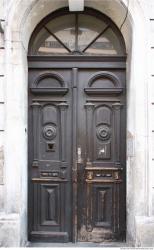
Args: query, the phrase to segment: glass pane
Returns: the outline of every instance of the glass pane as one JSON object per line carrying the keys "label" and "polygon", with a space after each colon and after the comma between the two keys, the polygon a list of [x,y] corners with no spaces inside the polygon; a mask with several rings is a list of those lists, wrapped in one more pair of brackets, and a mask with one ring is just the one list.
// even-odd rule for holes
{"label": "glass pane", "polygon": [[92,54],[99,55],[120,55],[124,54],[123,52],[123,48],[122,44],[121,44],[119,39],[116,34],[115,34],[111,28],[108,28],[106,32],[93,43],[85,52],[87,54],[94,55]]}
{"label": "glass pane", "polygon": [[75,49],[75,15],[73,14],[69,14],[71,15],[67,15],[56,18],[50,21],[46,26],[50,31],[56,35],[65,45],[66,46],[72,51],[76,50]]}
{"label": "glass pane", "polygon": [[121,40],[121,36],[118,34],[110,27],[87,49],[85,51],[83,50],[107,27],[107,23],[101,20],[96,17],[85,14],[78,14],[78,30],[77,34],[76,33],[75,22],[76,18],[76,14],[68,14],[55,18],[50,21],[40,30],[36,36],[30,49],[30,55],[49,55],[58,54],[56,55],[65,54],[73,54],[69,52],[73,52],[76,51],[75,46],[76,35],[78,36],[78,50],[88,55],[123,55],[124,52]]}
{"label": "glass pane", "polygon": [[95,17],[87,15],[81,14],[78,17],[79,28],[78,35],[78,46],[80,51],[82,51],[97,35],[106,27],[106,23],[103,22],[99,19]]}
{"label": "glass pane", "polygon": [[43,28],[38,34],[36,37],[36,39],[34,40],[32,48],[30,53],[34,55],[44,55],[61,54],[67,54],[68,52],[54,37],[49,34],[46,29]]}
{"label": "glass pane", "polygon": [[49,36],[41,45],[38,51],[39,56],[40,55],[44,55],[47,54],[45,55],[60,54],[65,54],[69,52],[52,36]]}

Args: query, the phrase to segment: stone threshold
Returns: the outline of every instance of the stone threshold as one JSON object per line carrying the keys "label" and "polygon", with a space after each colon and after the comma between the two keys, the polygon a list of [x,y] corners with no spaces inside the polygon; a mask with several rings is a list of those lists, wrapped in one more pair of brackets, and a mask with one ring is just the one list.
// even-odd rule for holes
{"label": "stone threshold", "polygon": [[34,243],[30,242],[29,242],[27,246],[28,247],[38,247],[45,248],[43,247],[51,248],[56,247],[54,248],[59,247],[57,248],[62,247],[72,248],[77,247],[99,247],[108,248],[106,247],[113,248],[117,248],[128,247],[128,244],[125,242],[104,242],[98,243],[86,242],[68,243],[46,243],[40,242],[42,243],[38,242],[39,243],[33,242]]}

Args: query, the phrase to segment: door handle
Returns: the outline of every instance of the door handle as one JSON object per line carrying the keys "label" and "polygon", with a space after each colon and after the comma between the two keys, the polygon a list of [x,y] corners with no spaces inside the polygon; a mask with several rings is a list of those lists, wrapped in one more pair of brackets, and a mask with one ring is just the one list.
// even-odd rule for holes
{"label": "door handle", "polygon": [[77,150],[77,163],[82,163],[82,156],[81,147],[78,147]]}

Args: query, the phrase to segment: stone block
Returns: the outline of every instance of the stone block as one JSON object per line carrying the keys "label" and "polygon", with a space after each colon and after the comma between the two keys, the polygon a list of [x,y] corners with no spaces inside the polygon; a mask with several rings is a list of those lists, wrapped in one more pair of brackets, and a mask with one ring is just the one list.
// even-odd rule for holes
{"label": "stone block", "polygon": [[3,146],[1,146],[0,149],[0,185],[4,184],[3,183],[4,175],[3,171],[4,172],[3,170],[4,164],[4,153]]}
{"label": "stone block", "polygon": [[17,42],[21,41],[21,36],[19,31],[13,31],[12,34],[12,40],[13,42]]}
{"label": "stone block", "polygon": [[0,19],[4,19],[4,0],[1,0],[0,3]]}
{"label": "stone block", "polygon": [[5,73],[4,68],[4,64],[0,62],[0,75],[4,75],[4,71]]}
{"label": "stone block", "polygon": [[4,62],[5,50],[0,48],[0,63],[4,64]]}
{"label": "stone block", "polygon": [[151,107],[150,108],[150,109],[154,109],[154,105],[151,104],[154,103],[154,78],[151,74],[149,81],[149,103]]}
{"label": "stone block", "polygon": [[154,184],[153,182],[152,191],[152,214],[154,217]]}
{"label": "stone block", "polygon": [[[151,131],[153,133],[153,134],[154,136],[154,132],[153,132],[152,131],[154,131],[154,109],[154,105],[151,105],[149,112],[149,120],[150,124],[149,125],[151,129]],[[153,97],[152,103],[154,103],[154,99]]]}
{"label": "stone block", "polygon": [[2,185],[0,185],[0,213],[4,211],[4,186]]}
{"label": "stone block", "polygon": [[[154,75],[154,48],[151,48],[150,57],[151,61],[150,59],[150,71],[151,75]],[[153,47],[154,47],[154,46],[153,45]]]}
{"label": "stone block", "polygon": [[0,146],[1,148],[4,144],[4,131],[0,131]]}
{"label": "stone block", "polygon": [[150,29],[151,33],[150,36],[150,40],[151,46],[154,46],[154,17],[150,22]]}
{"label": "stone block", "polygon": [[20,228],[19,219],[18,215],[14,214],[8,215],[4,214],[0,214],[0,247],[19,247],[20,245]]}
{"label": "stone block", "polygon": [[0,133],[0,185],[3,185],[4,183],[4,168],[3,170],[4,166],[4,133],[2,130]]}
{"label": "stone block", "polygon": [[116,1],[108,0],[99,1],[101,0],[96,0],[90,1],[92,0],[88,0],[86,1],[85,1],[87,6],[93,8],[95,6],[96,9],[103,12],[104,13],[112,19],[116,24],[119,28],[121,26],[125,18],[127,10],[126,7],[128,5],[128,1],[125,1],[126,6],[123,4],[119,5],[119,1],[115,0]]}
{"label": "stone block", "polygon": [[4,104],[0,104],[0,130],[4,130],[4,118],[5,120],[4,113]]}
{"label": "stone block", "polygon": [[136,219],[136,238],[135,247],[154,247],[154,217],[140,216],[136,216],[135,221]]}
{"label": "stone block", "polygon": [[154,4],[153,0],[150,0],[149,3],[148,13],[150,18],[154,19]]}
{"label": "stone block", "polygon": [[0,47],[4,47],[4,36],[1,32],[0,35]]}
{"label": "stone block", "polygon": [[0,77],[0,102],[4,102],[4,77]]}

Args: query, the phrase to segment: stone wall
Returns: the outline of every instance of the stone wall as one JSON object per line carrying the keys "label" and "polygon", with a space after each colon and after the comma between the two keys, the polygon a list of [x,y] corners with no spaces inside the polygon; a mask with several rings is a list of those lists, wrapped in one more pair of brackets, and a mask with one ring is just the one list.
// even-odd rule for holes
{"label": "stone wall", "polygon": [[4,34],[4,24],[5,16],[4,5],[4,1],[2,0],[0,3],[0,16],[1,22],[0,31],[0,211],[1,213],[4,209],[4,121],[5,117],[4,108],[4,99],[5,101],[4,94],[5,74],[4,71],[4,55],[5,51]]}
{"label": "stone wall", "polygon": [[[97,9],[110,17],[117,25],[123,34],[126,44],[128,56],[127,61],[127,170],[127,240],[130,245],[141,246],[154,246],[154,148],[154,60],[154,0],[85,0],[85,5]],[[34,29],[41,19],[56,9],[67,6],[68,0],[0,0],[0,17],[1,21],[0,32],[0,133],[0,245],[7,246],[22,246],[26,244],[27,240],[27,74],[27,48],[30,37]]]}

